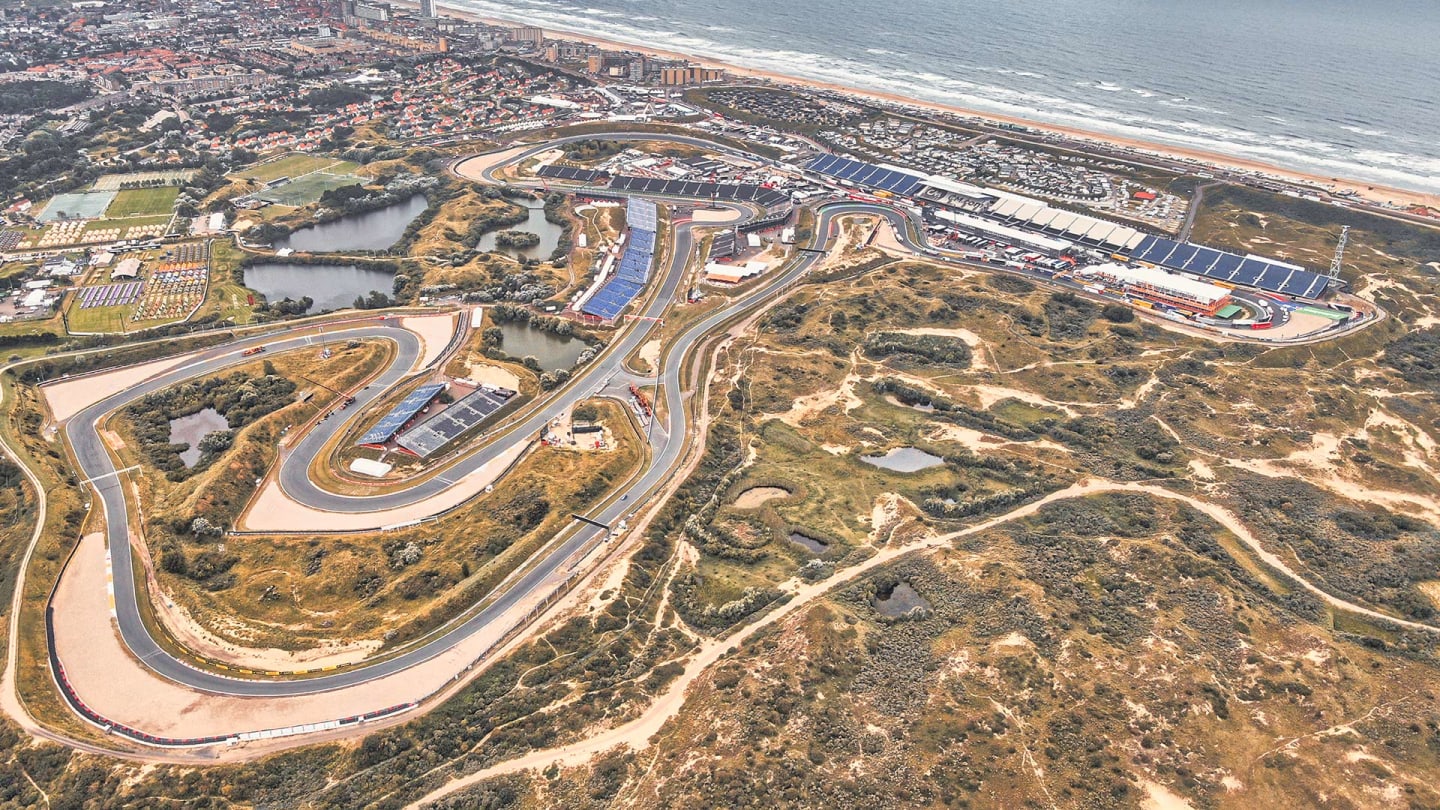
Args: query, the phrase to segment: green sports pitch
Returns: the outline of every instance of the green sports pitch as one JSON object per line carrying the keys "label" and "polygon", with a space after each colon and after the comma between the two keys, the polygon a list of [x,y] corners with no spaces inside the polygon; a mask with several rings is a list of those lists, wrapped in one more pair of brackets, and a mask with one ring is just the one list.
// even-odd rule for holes
{"label": "green sports pitch", "polygon": [[174,186],[159,186],[159,187],[123,190],[116,192],[114,199],[105,210],[105,217],[111,219],[119,219],[131,217],[147,217],[168,215],[174,208],[180,189]]}

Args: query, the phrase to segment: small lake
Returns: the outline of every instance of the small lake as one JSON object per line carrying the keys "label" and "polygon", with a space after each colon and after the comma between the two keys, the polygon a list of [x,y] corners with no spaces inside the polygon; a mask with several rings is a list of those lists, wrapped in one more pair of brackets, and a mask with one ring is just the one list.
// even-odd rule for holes
{"label": "small lake", "polygon": [[348,215],[332,221],[302,228],[273,243],[276,249],[290,248],[299,252],[328,252],[358,250],[386,250],[398,241],[407,227],[429,204],[426,196],[417,194],[404,201],[370,212]]}
{"label": "small lake", "polygon": [[315,301],[309,314],[351,307],[356,296],[366,296],[373,291],[380,291],[388,295],[392,294],[394,278],[393,273],[347,265],[307,265],[283,262],[264,262],[243,269],[245,286],[262,294],[268,302],[276,302],[287,297],[296,300],[308,295]]}
{"label": "small lake", "polygon": [[229,429],[228,419],[213,408],[206,408],[191,415],[171,420],[169,438],[171,444],[188,444],[189,448],[181,453],[180,457],[187,467],[193,467],[199,460],[202,454],[198,446],[201,439],[208,434]]}
{"label": "small lake", "polygon": [[875,598],[875,607],[881,614],[891,618],[898,618],[917,608],[932,609],[932,605],[907,582],[901,581],[895,585],[888,593],[878,592]]}
{"label": "small lake", "polygon": [[508,355],[520,359],[530,356],[534,356],[544,371],[570,370],[589,346],[583,340],[562,337],[524,323],[509,322],[499,325],[505,337],[501,349]]}
{"label": "small lake", "polygon": [[823,554],[830,549],[830,544],[826,542],[799,532],[793,532],[788,536],[791,542],[801,546],[813,554]]}
{"label": "small lake", "polygon": [[[527,219],[522,222],[484,234],[477,245],[477,250],[484,252],[495,252],[521,259],[547,259],[556,248],[563,233],[563,228],[546,220],[543,200],[534,199],[514,201],[527,209]],[[505,229],[533,233],[540,237],[539,243],[533,247],[523,248],[496,248],[496,236]]]}
{"label": "small lake", "polygon": [[907,473],[914,472],[943,464],[943,458],[913,447],[895,448],[881,456],[862,456],[861,461],[880,468],[895,472]]}

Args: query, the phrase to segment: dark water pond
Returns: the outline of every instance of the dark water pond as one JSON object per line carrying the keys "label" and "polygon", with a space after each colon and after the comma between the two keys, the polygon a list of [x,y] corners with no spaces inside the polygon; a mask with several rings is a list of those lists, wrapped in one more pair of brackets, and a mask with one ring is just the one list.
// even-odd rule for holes
{"label": "dark water pond", "polygon": [[308,265],[284,262],[266,262],[244,268],[244,286],[263,294],[268,302],[277,302],[287,297],[296,300],[309,295],[314,301],[310,313],[341,309],[352,306],[356,296],[367,296],[372,290],[392,294],[394,277],[392,273],[349,265]]}
{"label": "dark water pond", "polygon": [[198,446],[201,439],[207,434],[229,429],[228,419],[213,408],[208,408],[178,419],[171,420],[169,439],[172,444],[188,444],[189,448],[179,455],[187,467],[191,467],[198,462],[202,454]]}
{"label": "dark water pond", "polygon": [[332,221],[302,228],[275,242],[276,249],[289,248],[301,252],[331,252],[353,250],[384,250],[395,244],[404,233],[407,226],[430,204],[425,196],[417,194],[404,201],[370,212],[348,215]]}

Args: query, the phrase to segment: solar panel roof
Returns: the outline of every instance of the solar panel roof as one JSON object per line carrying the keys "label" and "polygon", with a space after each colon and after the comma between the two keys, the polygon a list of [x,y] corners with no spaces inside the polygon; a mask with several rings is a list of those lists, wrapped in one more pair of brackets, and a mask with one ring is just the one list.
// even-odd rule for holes
{"label": "solar panel roof", "polygon": [[593,183],[608,175],[605,172],[577,167],[552,165],[541,166],[536,172],[538,176],[549,178],[586,183]]}
{"label": "solar panel roof", "polygon": [[408,395],[358,440],[357,445],[383,444],[391,438],[412,418],[446,387],[443,383],[423,385]]}
{"label": "solar panel roof", "polygon": [[468,430],[478,425],[486,418],[501,408],[509,398],[503,394],[483,388],[479,388],[402,434],[397,441],[399,445],[423,457],[429,456]]}

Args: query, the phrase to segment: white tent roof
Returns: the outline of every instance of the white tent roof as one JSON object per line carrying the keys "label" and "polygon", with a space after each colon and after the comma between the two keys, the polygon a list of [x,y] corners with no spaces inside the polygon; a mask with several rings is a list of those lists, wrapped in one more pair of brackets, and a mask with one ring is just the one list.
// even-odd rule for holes
{"label": "white tent roof", "polygon": [[1232,292],[1227,288],[1197,280],[1189,277],[1171,273],[1156,268],[1134,267],[1118,264],[1104,264],[1077,270],[1077,275],[1102,275],[1126,284],[1147,286],[1163,291],[1178,293],[1185,297],[1211,305],[1227,296]]}

